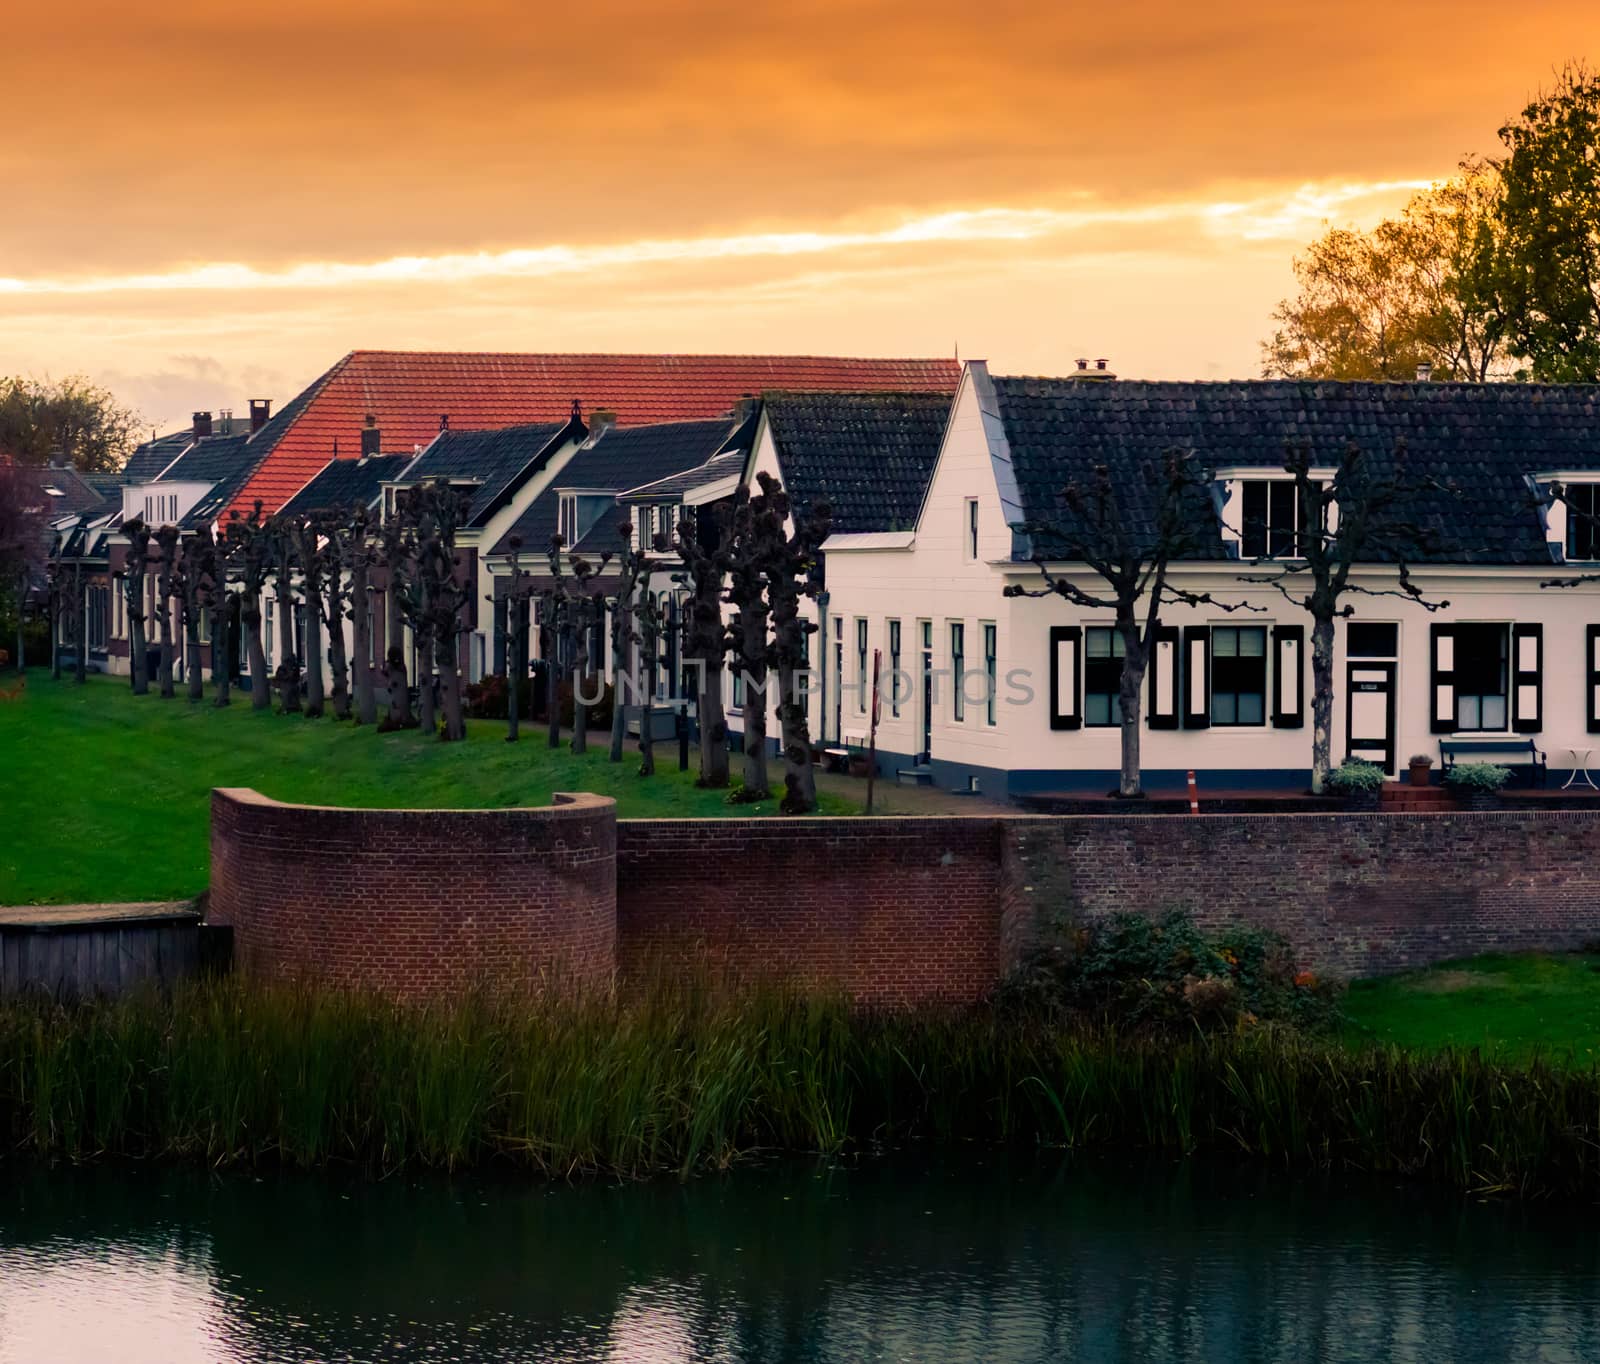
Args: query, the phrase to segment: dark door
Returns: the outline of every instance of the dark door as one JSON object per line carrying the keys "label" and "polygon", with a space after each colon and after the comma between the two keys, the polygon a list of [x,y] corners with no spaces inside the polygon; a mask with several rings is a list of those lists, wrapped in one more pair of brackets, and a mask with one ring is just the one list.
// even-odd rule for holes
{"label": "dark door", "polygon": [[1395,664],[1391,662],[1368,662],[1352,661],[1347,664],[1346,713],[1347,751],[1350,756],[1378,764],[1389,776],[1395,773]]}
{"label": "dark door", "polygon": [[934,700],[932,622],[923,620],[919,625],[921,636],[921,698],[922,762],[931,762],[932,715]]}

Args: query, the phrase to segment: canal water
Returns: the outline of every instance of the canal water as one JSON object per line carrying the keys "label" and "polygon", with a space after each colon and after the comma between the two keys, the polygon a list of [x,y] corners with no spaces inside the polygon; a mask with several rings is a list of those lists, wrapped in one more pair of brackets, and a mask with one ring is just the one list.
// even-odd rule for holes
{"label": "canal water", "polygon": [[546,1185],[504,1178],[237,1177],[119,1167],[78,1170],[0,1166],[0,1362],[95,1361],[677,1361],[1575,1361],[1600,1359],[1600,1221],[1588,1207],[1472,1201],[1389,1181],[1310,1182],[1218,1165],[992,1160],[936,1161],[898,1156],[854,1164],[783,1163],[680,1183]]}

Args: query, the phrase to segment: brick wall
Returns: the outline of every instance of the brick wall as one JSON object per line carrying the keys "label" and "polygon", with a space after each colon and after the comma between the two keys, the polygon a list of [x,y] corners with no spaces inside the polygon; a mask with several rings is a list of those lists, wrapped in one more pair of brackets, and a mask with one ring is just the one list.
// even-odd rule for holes
{"label": "brick wall", "polygon": [[236,962],[251,974],[420,994],[484,984],[519,987],[545,980],[582,986],[609,985],[616,955],[614,801],[590,795],[556,796],[550,808],[491,811],[415,811],[335,809],[278,804],[250,791],[217,789],[212,800],[210,922],[233,926]]}
{"label": "brick wall", "polygon": [[978,999],[993,986],[1001,968],[1002,823],[992,817],[852,819],[628,820],[618,824],[618,934],[621,974],[626,981],[659,971],[673,976],[697,971],[742,981],[782,978],[845,991],[861,1002],[898,1005]]}
{"label": "brick wall", "polygon": [[1346,977],[1377,974],[1483,952],[1573,948],[1600,939],[1600,811],[1499,811],[1432,815],[1225,815],[1169,818],[1113,817],[1015,821],[1007,841],[1033,890],[1015,886],[1015,916],[1065,903],[1089,919],[1120,910],[1151,912],[1174,906],[1188,907],[1202,924],[1249,923],[1282,932],[1318,970]]}

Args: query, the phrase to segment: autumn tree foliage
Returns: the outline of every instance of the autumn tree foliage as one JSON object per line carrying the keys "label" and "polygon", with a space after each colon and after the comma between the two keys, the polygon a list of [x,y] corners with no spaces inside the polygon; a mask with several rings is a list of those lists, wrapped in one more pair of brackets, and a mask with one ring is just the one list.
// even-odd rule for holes
{"label": "autumn tree foliage", "polygon": [[79,375],[57,380],[0,376],[0,460],[39,467],[58,457],[83,472],[108,472],[121,467],[138,441],[139,419],[106,389]]}

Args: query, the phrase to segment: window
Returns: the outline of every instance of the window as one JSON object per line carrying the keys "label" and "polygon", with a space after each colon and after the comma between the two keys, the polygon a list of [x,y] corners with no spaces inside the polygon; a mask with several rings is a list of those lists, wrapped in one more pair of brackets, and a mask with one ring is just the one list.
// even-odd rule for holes
{"label": "window", "polygon": [[867,714],[868,698],[872,680],[869,675],[867,654],[868,646],[868,621],[864,618],[857,618],[855,623],[856,639],[857,673],[856,685],[857,695],[857,709],[859,714]]}
{"label": "window", "polygon": [[1600,513],[1600,484],[1593,483],[1566,484],[1565,493],[1566,511],[1566,559],[1571,560],[1600,560]]}
{"label": "window", "polygon": [[1282,479],[1243,480],[1241,491],[1241,555],[1249,559],[1291,557],[1297,554],[1303,528],[1300,524],[1300,501],[1297,486],[1293,481]]}
{"label": "window", "polygon": [[1508,727],[1508,692],[1509,630],[1505,624],[1459,624],[1453,627],[1454,653],[1453,664],[1457,731],[1505,731]]}
{"label": "window", "polygon": [[891,713],[895,718],[900,715],[901,695],[899,689],[902,651],[901,644],[901,622],[895,618],[887,622],[888,643],[890,658]]}
{"label": "window", "polygon": [[744,674],[742,668],[735,667],[732,675],[731,704],[734,709],[742,709],[744,702]]}
{"label": "window", "polygon": [[275,632],[274,628],[275,608],[274,598],[268,596],[264,602],[263,631],[263,648],[266,661],[270,665],[275,646]]}
{"label": "window", "polygon": [[560,497],[558,511],[558,532],[565,546],[570,548],[577,540],[576,521],[576,497],[569,494],[564,494]]}
{"label": "window", "polygon": [[1354,658],[1393,659],[1397,657],[1398,625],[1393,623],[1376,623],[1351,621],[1347,627],[1347,654]]}
{"label": "window", "polygon": [[1085,675],[1084,722],[1087,727],[1112,727],[1121,725],[1122,717],[1120,697],[1121,677],[1125,652],[1124,642],[1119,632],[1112,627],[1089,627],[1085,633]]}
{"label": "window", "polygon": [[1211,631],[1211,722],[1216,725],[1264,725],[1266,692],[1266,627],[1213,627]]}
{"label": "window", "polygon": [[959,722],[964,720],[965,699],[964,694],[965,657],[964,652],[964,622],[951,622],[950,629],[951,666],[953,683],[952,690],[952,712],[954,721]]}
{"label": "window", "polygon": [[977,499],[967,499],[965,503],[965,537],[966,559],[976,561],[979,555],[979,547],[978,528],[979,524],[978,513],[979,504]]}
{"label": "window", "polygon": [[984,662],[986,685],[986,723],[991,726],[997,724],[997,626],[993,623],[984,623],[982,627],[983,634]]}

